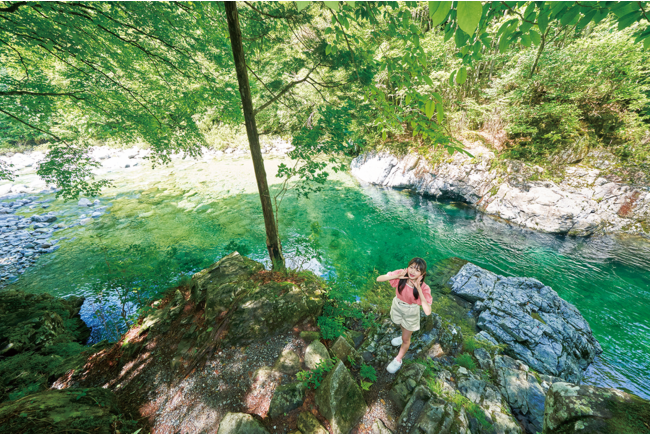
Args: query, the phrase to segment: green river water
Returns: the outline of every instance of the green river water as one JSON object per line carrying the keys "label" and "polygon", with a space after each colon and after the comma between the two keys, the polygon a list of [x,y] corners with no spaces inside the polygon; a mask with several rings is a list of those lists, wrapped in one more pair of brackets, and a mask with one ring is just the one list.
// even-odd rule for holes
{"label": "green river water", "polygon": [[[360,285],[371,276],[403,267],[411,257],[422,256],[429,264],[455,255],[502,275],[534,277],[556,290],[560,296],[576,306],[589,323],[605,351],[586,373],[584,383],[621,388],[650,399],[650,243],[644,240],[604,237],[585,239],[536,233],[498,222],[461,204],[441,203],[406,192],[361,185],[348,174],[339,174],[331,180],[323,192],[302,200],[289,193],[283,201],[279,220],[283,247],[290,264],[303,262],[304,256],[296,257],[296,250],[304,251],[304,243],[318,223],[321,258],[302,265],[325,277],[345,273]],[[109,319],[118,313],[119,297],[128,297],[125,310],[132,313],[139,294],[177,282],[182,276],[198,271],[234,250],[267,264],[264,228],[251,163],[244,159],[198,161],[176,160],[171,166],[153,169],[146,165],[103,174],[115,181],[115,186],[106,190],[100,199],[109,212],[93,222],[56,232],[61,248],[38,259],[11,287],[33,292],[46,292],[60,296],[84,295],[88,298],[81,315],[93,328],[93,340],[117,334]],[[74,202],[55,201],[50,206],[63,223],[76,221],[84,211]],[[268,180],[277,188],[276,172],[280,159],[266,159]],[[129,287],[129,293],[99,292],[110,281],[114,287]],[[21,178],[27,183],[33,175],[25,175]],[[92,314],[99,309],[104,318]]]}

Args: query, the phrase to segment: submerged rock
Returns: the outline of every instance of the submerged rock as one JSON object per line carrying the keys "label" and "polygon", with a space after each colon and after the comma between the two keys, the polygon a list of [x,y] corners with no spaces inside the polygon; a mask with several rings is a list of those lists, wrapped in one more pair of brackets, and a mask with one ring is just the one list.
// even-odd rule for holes
{"label": "submerged rock", "polygon": [[582,385],[582,386],[562,382],[551,385],[546,398],[546,408],[544,414],[544,434],[570,434],[574,433],[587,434],[650,434],[650,402],[639,397],[619,390]]}
{"label": "submerged rock", "polygon": [[483,269],[469,262],[450,281],[452,293],[473,304],[473,311],[478,317],[477,326],[496,341],[507,345],[506,353],[524,362],[538,372],[559,377],[572,382],[579,382],[584,371],[602,350],[587,322],[575,307],[558,296],[557,292],[533,278],[504,277]]}

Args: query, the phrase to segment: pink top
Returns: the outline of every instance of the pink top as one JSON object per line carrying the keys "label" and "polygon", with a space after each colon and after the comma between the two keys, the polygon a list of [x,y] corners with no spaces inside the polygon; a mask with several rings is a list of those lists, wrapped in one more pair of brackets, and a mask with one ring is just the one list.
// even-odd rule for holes
{"label": "pink top", "polygon": [[[396,297],[400,300],[405,302],[409,304],[416,304],[420,305],[422,304],[420,296],[416,301],[413,295],[413,287],[406,284],[400,295],[398,291],[398,286],[400,279],[394,279],[389,281],[390,285],[395,288]],[[421,285],[422,295],[423,293],[424,297],[428,304],[432,304],[432,298],[430,288],[424,281]],[[398,275],[405,271],[404,269],[402,269],[387,273],[389,276]]]}

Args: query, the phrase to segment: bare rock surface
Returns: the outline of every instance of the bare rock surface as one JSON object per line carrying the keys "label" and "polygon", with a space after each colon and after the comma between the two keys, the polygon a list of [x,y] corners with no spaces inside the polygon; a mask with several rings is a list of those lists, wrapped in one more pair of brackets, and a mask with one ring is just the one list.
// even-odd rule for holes
{"label": "bare rock surface", "polygon": [[575,307],[561,298],[553,289],[532,278],[504,277],[483,269],[468,262],[450,281],[452,293],[472,303],[474,312],[478,317],[477,326],[496,341],[507,345],[507,353],[541,373],[560,377],[568,381],[577,382],[581,379],[583,372],[602,350],[587,322]]}
{"label": "bare rock surface", "polygon": [[469,150],[475,158],[458,153],[448,160],[432,165],[417,155],[396,156],[388,153],[366,153],[354,159],[351,164],[351,173],[360,180],[372,184],[397,188],[409,188],[428,196],[465,202],[488,214],[523,227],[544,232],[582,236],[596,234],[627,233],[650,237],[650,190],[647,186],[636,187],[611,181],[604,177],[599,169],[580,166],[569,166],[566,170],[566,178],[560,182],[530,180],[541,168],[528,166],[518,161],[510,161],[504,175],[492,168],[494,153],[483,146],[475,144]]}

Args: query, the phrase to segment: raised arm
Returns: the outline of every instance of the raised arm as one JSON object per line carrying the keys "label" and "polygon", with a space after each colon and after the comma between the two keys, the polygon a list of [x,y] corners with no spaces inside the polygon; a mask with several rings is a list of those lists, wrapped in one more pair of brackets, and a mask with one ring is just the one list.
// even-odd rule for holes
{"label": "raised arm", "polygon": [[396,272],[392,272],[386,273],[388,274],[378,276],[376,280],[378,282],[383,282],[388,281],[399,278],[403,278],[406,277],[406,270],[397,270],[402,272],[398,274],[391,274]]}

